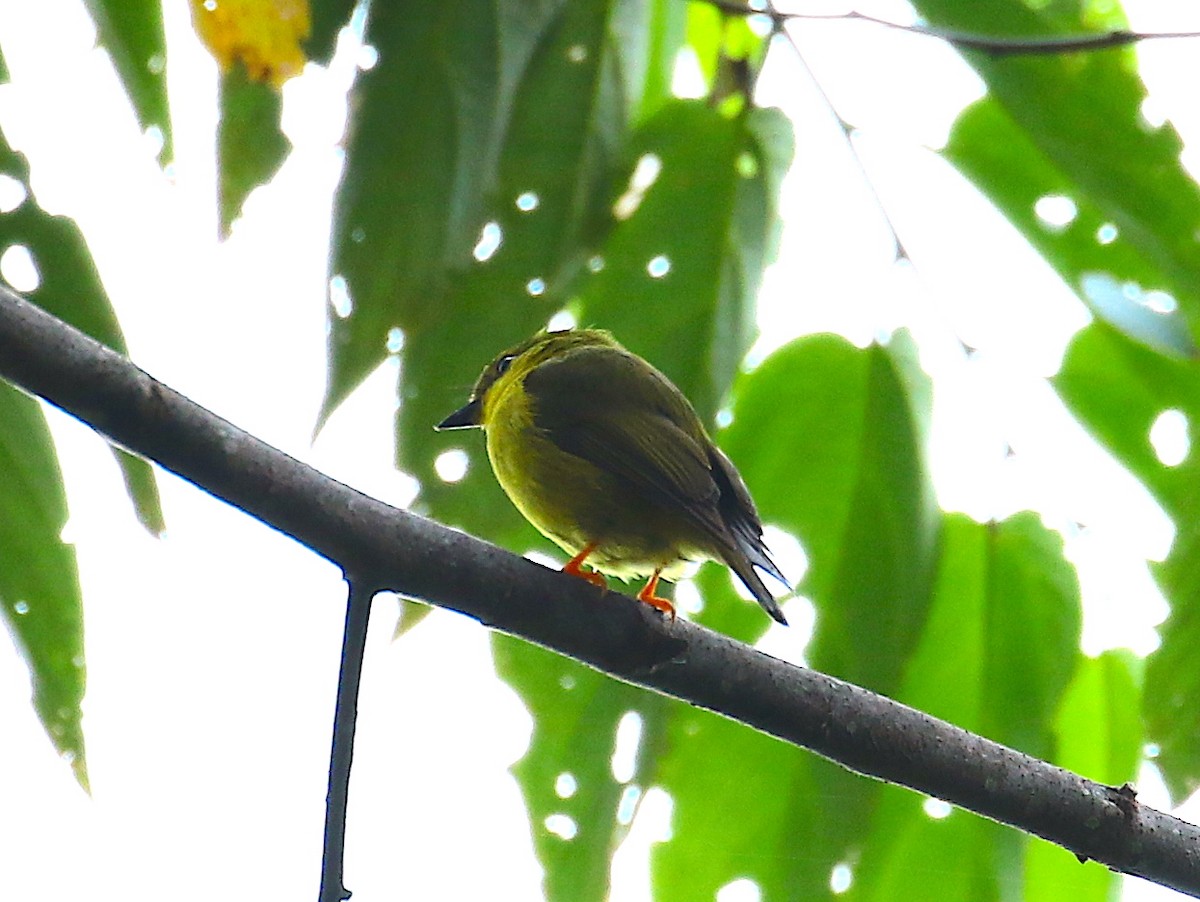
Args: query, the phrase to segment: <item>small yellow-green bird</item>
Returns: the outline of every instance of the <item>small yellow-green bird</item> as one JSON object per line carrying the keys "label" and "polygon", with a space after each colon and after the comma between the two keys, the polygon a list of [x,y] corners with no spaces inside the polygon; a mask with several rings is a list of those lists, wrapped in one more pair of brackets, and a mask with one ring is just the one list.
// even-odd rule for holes
{"label": "small yellow-green bird", "polygon": [[[655,594],[659,577],[677,577],[689,560],[718,560],[731,568],[775,621],[786,624],[782,611],[754,568],[759,568],[787,586],[787,581],[768,555],[755,505],[735,465],[713,443],[688,400],[666,376],[599,329],[541,332],[495,358],[481,373],[466,404],[437,425],[437,429],[483,427],[492,468],[511,501],[534,526],[573,557],[563,570],[604,587],[602,572],[622,578],[650,576],[637,598],[674,618],[674,606]],[[581,569],[586,560],[594,571]]]}

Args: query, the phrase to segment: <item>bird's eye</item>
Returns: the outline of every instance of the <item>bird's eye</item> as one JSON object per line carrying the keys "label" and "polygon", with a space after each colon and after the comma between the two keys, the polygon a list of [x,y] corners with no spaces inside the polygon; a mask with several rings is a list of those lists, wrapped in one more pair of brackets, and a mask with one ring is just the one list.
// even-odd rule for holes
{"label": "bird's eye", "polygon": [[502,375],[508,371],[515,358],[515,355],[504,355],[498,359],[495,365],[495,368],[497,375]]}

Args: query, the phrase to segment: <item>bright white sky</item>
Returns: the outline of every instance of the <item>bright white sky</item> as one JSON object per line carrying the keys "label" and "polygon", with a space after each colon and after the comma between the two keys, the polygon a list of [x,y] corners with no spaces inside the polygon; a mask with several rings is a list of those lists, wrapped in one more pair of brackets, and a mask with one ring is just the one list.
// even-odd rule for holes
{"label": "bright white sky", "polygon": [[[77,544],[84,586],[89,680],[85,722],[93,798],[84,797],[53,752],[30,708],[26,668],[6,634],[0,634],[0,718],[5,734],[0,784],[0,866],[6,898],[212,899],[236,887],[239,899],[314,898],[318,879],[329,736],[345,593],[335,567],[170,475],[160,475],[169,533],[154,541],[136,526],[112,460],[93,433],[51,411],[72,505],[68,537]],[[937,388],[933,455],[941,504],[985,519],[1032,507],[1065,534],[1084,587],[1086,651],[1125,646],[1146,653],[1165,610],[1144,564],[1167,553],[1172,528],[1147,495],[1074,426],[1046,384],[1070,336],[1089,320],[1082,306],[1001,218],[935,154],[960,108],[981,94],[980,81],[937,41],[864,25],[813,22],[796,27],[799,46],[843,115],[862,129],[855,146],[917,265],[894,266],[888,229],[839,131],[790,48],[775,48],[760,96],[805,123],[784,198],[785,242],[763,291],[759,355],[797,334],[831,328],[861,343],[904,322],[913,327]],[[276,181],[253,196],[229,243],[215,242],[214,176],[215,68],[192,38],[183,4],[168,4],[170,86],[176,118],[176,163],[166,180],[156,168],[78,0],[0,0],[0,43],[14,80],[0,91],[0,121],[10,142],[30,156],[37,199],[48,209],[76,216],[87,234],[139,365],[217,413],[346,482],[397,505],[412,499],[413,482],[392,469],[393,374],[381,369],[334,417],[314,446],[309,440],[323,389],[327,229],[352,50],[331,74],[314,68],[286,87],[287,127],[297,148]],[[412,638],[392,644],[393,602],[378,600],[367,650],[347,840],[347,882],[358,900],[484,898],[537,898],[540,879],[518,790],[506,771],[527,745],[530,721],[517,697],[492,676],[486,631],[465,617],[436,611]],[[1147,115],[1172,117],[1187,139],[1200,133],[1191,87],[1198,82],[1196,41],[1141,46],[1153,98]],[[651,791],[616,866],[614,900],[649,899],[646,844],[666,834],[670,801]],[[1196,30],[1175,2],[1126,3],[1142,30]],[[772,630],[764,644],[780,657],[799,658],[804,632]],[[1154,900],[1174,895],[1131,880],[1125,899]],[[1144,802],[1166,802],[1151,769],[1139,784]],[[903,20],[904,4],[880,2],[869,11]],[[723,902],[757,898],[743,884],[720,894]],[[16,258],[2,257],[0,273],[19,281]],[[980,349],[968,362],[954,336]]]}

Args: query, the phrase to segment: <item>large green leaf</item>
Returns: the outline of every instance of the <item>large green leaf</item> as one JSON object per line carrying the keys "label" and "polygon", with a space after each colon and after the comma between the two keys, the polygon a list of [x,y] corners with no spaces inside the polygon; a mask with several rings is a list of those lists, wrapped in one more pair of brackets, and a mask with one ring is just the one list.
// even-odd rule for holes
{"label": "large green leaf", "polygon": [[[792,158],[791,126],[778,110],[755,110],[728,117],[703,101],[673,101],[664,105],[630,138],[630,174],[658,165],[660,171],[629,217],[619,220],[579,286],[581,314],[586,321],[608,327],[632,349],[653,362],[675,381],[705,418],[711,418],[724,397],[755,334],[754,313],[759,279],[772,255],[778,226],[776,202],[779,184]],[[647,316],[653,316],[654,329],[643,327]],[[636,197],[639,189],[631,187],[624,199]]]}
{"label": "large green leaf", "polygon": [[81,719],[81,704],[85,687],[82,606],[74,548],[62,541],[61,534],[67,518],[66,496],[46,421],[36,400],[0,381],[0,535],[0,609],[30,667],[35,708],[52,742],[72,767],[79,783],[87,789],[87,775]]}
{"label": "large green leaf", "polygon": [[[956,123],[944,155],[973,180],[1020,230],[1096,314],[1147,345],[1180,354],[1192,353],[1196,348],[1183,316],[1166,312],[1153,305],[1150,290],[1168,291],[1174,298],[1197,292],[1195,282],[1179,280],[1175,271],[1163,267],[1148,247],[1163,237],[1148,235],[1141,242],[1120,237],[1110,218],[1112,212],[1099,206],[1071,175],[1053,164],[994,100],[985,98],[967,109]],[[1047,223],[1037,215],[1038,203],[1047,198],[1059,198],[1075,212],[1069,222],[1061,226]]]}
{"label": "large green leaf", "polygon": [[[483,193],[493,177],[499,136],[501,89],[512,80],[502,64],[500,42],[503,11],[490,2],[474,1],[423,8],[419,15],[399,4],[376,4],[369,18],[366,38],[378,51],[378,63],[360,76],[353,90],[345,172],[336,200],[332,267],[335,283],[343,286],[350,303],[344,308],[335,300],[330,340],[330,379],[323,411],[324,417],[387,356],[389,331],[396,327],[410,334],[438,319],[445,305],[447,272],[451,266],[466,267],[484,220],[481,209]],[[478,344],[459,348],[463,361],[449,370],[446,400],[456,397],[456,384],[493,352],[491,348],[471,358]],[[406,383],[418,377],[411,366],[406,371]]]}
{"label": "large green leaf", "polygon": [[1055,386],[1081,422],[1144,482],[1175,523],[1176,537],[1168,559],[1157,569],[1158,580],[1173,609],[1161,629],[1162,645],[1148,658],[1143,699],[1148,739],[1161,747],[1157,763],[1174,797],[1179,800],[1200,787],[1200,660],[1195,653],[1200,644],[1200,572],[1194,563],[1200,558],[1200,458],[1193,452],[1177,467],[1161,463],[1149,439],[1151,427],[1165,410],[1178,410],[1187,417],[1187,436],[1193,450],[1200,439],[1200,363],[1165,357],[1133,342],[1106,324],[1097,323],[1080,333],[1070,347]]}
{"label": "large green leaf", "polygon": [[[822,334],[786,345],[740,384],[735,396],[733,424],[721,435],[721,443],[741,469],[757,500],[764,521],[784,527],[800,538],[811,564],[799,589],[817,605],[818,621],[809,655],[812,666],[884,693],[893,692],[925,620],[936,558],[940,519],[924,462],[925,422],[928,416],[928,381],[920,371],[908,334],[900,332],[889,347],[873,346],[862,352],[843,339]],[[870,624],[872,642],[862,642],[863,624]]]}
{"label": "large green leaf", "polygon": [[156,128],[161,132],[163,144],[158,158],[169,162],[173,157],[173,145],[166,82],[166,56],[161,0],[85,0],[96,26],[100,45],[108,51],[129,95],[143,129]]}
{"label": "large green leaf", "polygon": [[[815,667],[892,694],[922,633],[930,598],[940,522],[925,471],[923,423],[927,415],[927,388],[902,335],[892,348],[857,349],[837,337],[817,336],[788,344],[736,384],[731,424],[719,437],[747,480],[766,521],[788,528],[802,539],[810,565],[800,588],[815,602],[817,621],[807,660]],[[880,787],[839,767],[703,712],[687,709],[673,719],[658,779],[674,800],[673,838],[653,851],[654,887],[659,898],[711,898],[720,887],[739,877],[753,878],[766,898],[823,898],[830,895],[830,871],[850,856],[869,818]],[[737,599],[724,575],[712,568],[701,575],[705,623],[748,639],[760,632],[765,620],[755,607]]]}
{"label": "large green leaf", "polygon": [[[1079,657],[1081,617],[1078,585],[1072,568],[1062,557],[1062,541],[1031,514],[1020,514],[1000,524],[978,524],[959,514],[945,518],[938,575],[926,629],[906,671],[898,699],[914,707],[1031,754],[1054,760],[1054,728],[1063,696]],[[960,810],[940,819],[927,816],[920,795],[892,786],[884,788],[854,873],[855,898],[886,900],[921,897],[936,873],[940,898],[980,900],[1012,897],[1026,843],[1019,834]]]}
{"label": "large green leaf", "polygon": [[[421,503],[441,518],[524,551],[537,541],[499,491],[486,465],[479,436],[433,434],[431,426],[464,402],[477,373],[496,353],[542,326],[560,305],[571,271],[581,267],[607,226],[616,151],[625,134],[629,101],[608,32],[617,4],[581,3],[558,6],[530,48],[513,97],[505,104],[510,116],[499,158],[495,183],[469,237],[474,242],[483,223],[500,240],[490,254],[481,247],[475,260],[465,245],[455,271],[441,277],[444,293],[405,321],[402,396],[398,422],[399,464],[422,481]],[[472,462],[465,479],[447,486],[435,473],[436,458],[449,448],[464,448]],[[398,298],[392,315],[405,313]]]}
{"label": "large green leaf", "polygon": [[[1092,307],[1141,340],[1178,350],[1189,350],[1193,344],[1159,314],[1138,308],[1167,300],[1149,292],[1165,292],[1176,301],[1193,339],[1200,330],[1200,248],[1194,238],[1196,221],[1200,221],[1200,190],[1180,162],[1181,140],[1172,125],[1148,125],[1141,109],[1147,93],[1138,75],[1132,48],[1088,52],[996,57],[979,52],[963,52],[988,85],[989,99],[970,109],[956,128],[947,156],[986,192]],[[916,0],[915,7],[935,25],[999,36],[1059,35],[1119,28],[1125,24],[1119,5],[1086,2],[1032,3],[1015,0],[969,5],[952,0]],[[1077,217],[1060,230],[1034,216],[1034,202],[1048,195],[1061,195],[1078,209]]]}

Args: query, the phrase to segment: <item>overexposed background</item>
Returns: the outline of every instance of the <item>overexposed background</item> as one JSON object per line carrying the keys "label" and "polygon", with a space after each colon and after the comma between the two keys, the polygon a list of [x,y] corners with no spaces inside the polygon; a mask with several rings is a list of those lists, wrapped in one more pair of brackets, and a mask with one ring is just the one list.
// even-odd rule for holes
{"label": "overexposed background", "polygon": [[[62,458],[84,591],[89,684],[84,721],[93,796],[82,794],[31,712],[26,666],[6,633],[0,640],[0,896],[16,899],[288,899],[316,897],[328,753],[345,593],[335,566],[169,474],[159,473],[168,534],[153,540],[137,525],[111,457],[95,434],[53,409],[49,416]],[[785,42],[774,48],[760,87],[760,103],[781,106],[799,123],[797,161],[784,187],[784,243],[762,291],[759,358],[794,335],[833,329],[862,344],[908,323],[935,384],[933,466],[941,504],[984,520],[1031,507],[1063,534],[1084,588],[1086,652],[1124,646],[1146,654],[1166,609],[1145,564],[1168,553],[1173,528],[1149,496],[1075,425],[1047,384],[1069,338],[1090,319],[1082,305],[1007,223],[936,153],[960,109],[983,93],[980,81],[948,47],[934,40],[861,23],[797,22],[791,31],[820,85],[855,129],[854,156],[806,68]],[[392,467],[395,371],[382,366],[311,441],[324,383],[328,222],[349,84],[362,53],[348,37],[330,70],[313,66],[285,87],[285,127],[296,148],[275,181],[253,195],[227,243],[216,242],[215,180],[216,67],[195,40],[184,4],[166,4],[176,157],[166,176],[155,165],[153,137],[141,134],[79,0],[0,0],[0,42],[13,82],[0,88],[0,120],[9,143],[29,156],[38,203],[76,218],[87,235],[138,365],[220,415],[335,477],[396,505],[409,503],[418,487]],[[463,616],[437,611],[410,637],[393,644],[394,600],[375,602],[364,673],[347,842],[346,882],[359,902],[381,899],[538,898],[540,879],[520,795],[506,769],[525,751],[531,722],[518,698],[492,675],[486,630]],[[1151,92],[1147,120],[1171,119],[1189,143],[1184,161],[1197,162],[1200,116],[1189,88],[1200,80],[1198,42],[1149,42],[1137,48]],[[669,831],[669,799],[651,790],[616,864],[614,900],[649,899],[646,846]],[[1198,30],[1200,12],[1185,20],[1176,2],[1129,1],[1125,5],[1139,30]],[[0,275],[20,290],[38,278],[19,252],[0,248]],[[795,659],[803,653],[804,631],[771,631],[770,652]],[[1188,454],[1177,427],[1165,419],[1155,437],[1165,461]],[[1142,801],[1163,807],[1166,794],[1149,765],[1139,783]],[[1145,902],[1175,895],[1130,879],[1124,897]],[[1069,203],[1049,198],[1039,209],[1049,227],[1071,215]],[[912,16],[903,3],[880,2],[860,9],[902,21]],[[914,262],[898,264],[880,199]],[[753,887],[730,885],[721,902],[756,898]],[[0,212],[15,204],[0,182]]]}

